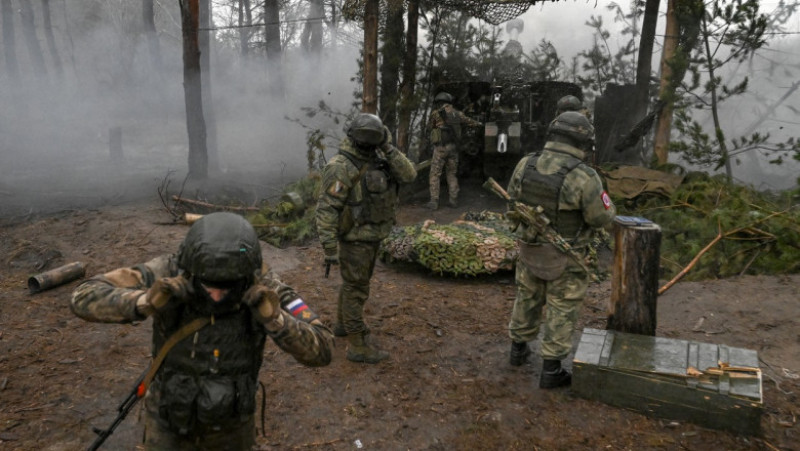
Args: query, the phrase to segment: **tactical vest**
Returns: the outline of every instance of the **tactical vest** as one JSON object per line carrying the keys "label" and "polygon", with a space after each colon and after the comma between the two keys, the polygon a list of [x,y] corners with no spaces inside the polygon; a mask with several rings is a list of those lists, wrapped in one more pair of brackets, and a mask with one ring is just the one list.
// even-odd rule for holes
{"label": "tactical vest", "polygon": [[359,170],[360,178],[352,187],[346,203],[351,212],[355,226],[367,224],[382,224],[394,220],[399,197],[399,184],[392,176],[387,162],[374,158],[365,162],[358,159],[346,152],[339,152],[345,157]]}
{"label": "tactical vest", "polygon": [[[254,415],[258,372],[262,364],[266,335],[264,328],[253,319],[249,309],[240,304],[236,304],[239,308],[213,317],[212,322],[194,334],[177,343],[168,354],[153,385],[159,392],[156,398],[158,415],[162,423],[175,433],[183,435],[201,431],[216,431],[245,422]],[[153,345],[155,355],[170,336],[186,324],[199,317],[209,315],[198,312],[189,302],[167,318],[158,318],[154,324]]]}
{"label": "tactical vest", "polygon": [[584,224],[582,210],[558,210],[561,192],[566,176],[582,162],[576,158],[574,164],[563,167],[556,173],[549,175],[540,174],[536,167],[539,156],[532,156],[528,161],[521,180],[521,194],[519,200],[531,205],[539,205],[543,207],[545,215],[550,220],[553,227],[562,237],[568,240],[575,238]]}
{"label": "tactical vest", "polygon": [[457,143],[461,137],[461,121],[457,112],[452,108],[449,113],[443,105],[439,110],[436,110],[440,118],[443,123],[440,127],[441,133],[439,144],[444,145],[452,143]]}

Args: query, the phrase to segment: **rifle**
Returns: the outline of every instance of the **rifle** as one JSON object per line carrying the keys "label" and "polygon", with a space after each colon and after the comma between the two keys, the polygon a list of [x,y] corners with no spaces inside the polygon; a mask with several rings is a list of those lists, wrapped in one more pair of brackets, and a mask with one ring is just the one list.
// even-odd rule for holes
{"label": "rifle", "polygon": [[588,274],[592,274],[583,257],[579,255],[571,245],[550,225],[550,221],[544,213],[544,208],[538,205],[534,207],[511,199],[509,195],[493,178],[489,177],[483,185],[483,188],[495,194],[508,202],[513,210],[518,213],[522,222],[531,227],[548,242],[553,245],[562,252],[569,256]]}
{"label": "rifle", "polygon": [[107,438],[111,436],[116,428],[125,418],[130,411],[140,398],[144,396],[146,390],[143,383],[145,377],[148,371],[145,371],[139,378],[131,391],[125,399],[118,407],[118,415],[110,426],[106,429],[100,429],[94,426],[93,430],[98,436],[92,444],[87,449],[87,451],[97,451]]}
{"label": "rifle", "polygon": [[86,451],[96,451],[113,432],[117,426],[121,423],[139,399],[145,396],[150,384],[161,366],[169,351],[173,348],[175,344],[198,331],[210,323],[210,318],[203,317],[197,318],[181,327],[178,331],[172,334],[164,343],[148,369],[140,376],[131,392],[118,408],[118,414],[114,421],[109,428],[102,430],[98,428],[93,428],[93,430],[98,436]]}

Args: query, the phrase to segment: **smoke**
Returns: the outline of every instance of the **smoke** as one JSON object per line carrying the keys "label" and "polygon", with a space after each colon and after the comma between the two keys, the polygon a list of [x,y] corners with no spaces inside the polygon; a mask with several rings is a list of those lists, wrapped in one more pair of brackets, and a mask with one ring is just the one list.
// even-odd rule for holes
{"label": "smoke", "polygon": [[[170,173],[171,190],[177,193],[188,169],[188,143],[184,107],[182,48],[178,2],[157,2],[157,24],[161,64],[154,58],[141,25],[141,3],[116,0],[104,2],[52,2],[52,22],[64,75],[57,75],[42,29],[40,2],[35,7],[37,33],[47,65],[47,74],[34,71],[24,39],[21,18],[15,9],[14,22],[19,79],[12,76],[5,58],[0,61],[0,217],[119,203],[142,198],[157,198],[157,188]],[[312,56],[293,45],[287,45],[282,62],[282,89],[275,93],[275,71],[268,70],[263,52],[255,51],[245,60],[235,48],[215,38],[211,55],[211,97],[203,99],[209,133],[216,129],[219,170],[211,172],[212,177],[250,187],[259,196],[275,195],[281,186],[305,175],[307,164],[306,129],[285,117],[303,117],[299,108],[316,105],[321,101],[345,112],[350,106],[355,85],[351,80],[357,70],[358,46],[340,44],[334,49],[327,47],[322,55]],[[112,158],[109,143],[112,128],[121,128],[123,159]],[[310,118],[302,122],[341,135],[341,125]]]}

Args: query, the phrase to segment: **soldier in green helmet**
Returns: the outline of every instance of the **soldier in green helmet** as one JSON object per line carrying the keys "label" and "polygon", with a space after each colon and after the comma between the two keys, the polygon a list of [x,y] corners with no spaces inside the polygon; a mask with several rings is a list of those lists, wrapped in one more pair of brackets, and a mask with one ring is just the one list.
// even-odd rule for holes
{"label": "soldier in green helmet", "polygon": [[323,170],[315,221],[318,234],[324,252],[326,265],[339,264],[342,281],[338,298],[336,323],[334,327],[334,335],[348,337],[347,359],[354,362],[377,363],[388,358],[388,354],[369,341],[369,330],[363,318],[363,308],[369,296],[370,283],[380,243],[391,232],[397,210],[399,184],[412,182],[416,176],[414,165],[391,142],[391,136],[378,117],[372,114],[362,113],[352,120],[340,145],[338,154],[331,159]]}
{"label": "soldier in green helmet", "polygon": [[[551,123],[548,132],[548,139],[541,154],[531,154],[521,159],[512,175],[507,191],[512,200],[534,206],[542,206],[553,227],[577,252],[585,254],[596,229],[609,225],[617,212],[603,186],[600,177],[585,161],[593,150],[594,129],[588,119],[579,112],[569,111],[561,114]],[[561,251],[523,223],[519,223],[517,232],[520,242],[520,254],[516,269],[517,292],[509,324],[509,334],[511,339],[510,364],[516,366],[523,365],[531,353],[527,343],[537,338],[541,324],[545,323],[541,346],[543,368],[538,385],[542,388],[553,388],[571,385],[571,375],[560,363],[571,351],[573,330],[588,286],[589,274],[572,258]],[[514,212],[509,212],[508,217],[514,221]],[[542,319],[545,304],[546,318]]]}
{"label": "soldier in green helmet", "polygon": [[256,390],[267,337],[305,366],[323,366],[330,363],[334,337],[297,293],[271,273],[262,258],[259,240],[252,226],[243,217],[230,213],[211,213],[194,223],[182,243],[177,254],[160,256],[140,265],[117,269],[94,277],[79,285],[73,293],[70,306],[76,315],[89,321],[113,323],[134,323],[153,318],[152,347],[154,355],[153,378],[139,386],[145,398],[145,421],[144,448],[150,450],[206,449],[249,450],[255,445],[254,411]]}
{"label": "soldier in green helmet", "polygon": [[457,175],[459,160],[459,151],[458,146],[461,136],[461,125],[465,124],[471,127],[481,127],[481,123],[471,119],[452,105],[453,99],[448,92],[439,92],[434,99],[434,108],[429,119],[430,137],[431,143],[434,147],[429,177],[430,201],[427,205],[429,209],[437,210],[439,205],[441,174],[445,171],[449,194],[449,204],[452,208],[457,206],[459,190],[459,185]]}

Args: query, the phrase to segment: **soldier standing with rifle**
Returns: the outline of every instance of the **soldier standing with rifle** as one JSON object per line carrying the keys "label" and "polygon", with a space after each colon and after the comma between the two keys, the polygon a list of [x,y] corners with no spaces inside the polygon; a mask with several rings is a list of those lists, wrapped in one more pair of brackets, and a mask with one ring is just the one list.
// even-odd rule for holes
{"label": "soldier standing with rifle", "polygon": [[[548,139],[541,154],[532,154],[525,157],[517,164],[507,190],[512,202],[508,217],[517,223],[520,242],[520,255],[516,269],[517,292],[509,324],[509,334],[511,339],[510,364],[516,366],[522,365],[531,353],[527,343],[537,338],[542,320],[543,307],[547,306],[541,350],[543,366],[539,384],[540,388],[553,388],[571,385],[571,374],[561,366],[561,362],[570,353],[574,328],[587,288],[589,279],[586,263],[577,262],[576,254],[585,258],[587,248],[595,229],[609,225],[617,212],[597,174],[585,161],[593,150],[594,128],[582,113],[570,111],[560,114],[551,124],[548,131]],[[515,202],[542,209],[544,214],[559,237],[567,241],[569,252],[537,227],[530,225],[514,208]]]}
{"label": "soldier standing with rifle", "polygon": [[331,361],[332,335],[294,290],[277,279],[263,262],[258,238],[252,226],[242,217],[231,213],[212,213],[195,222],[187,234],[176,255],[164,255],[137,266],[117,269],[94,277],[78,286],[73,293],[70,306],[76,315],[88,321],[114,323],[131,323],[153,318],[152,346],[154,354],[151,366],[119,409],[119,416],[108,430],[96,430],[99,439],[88,449],[97,449],[124,417],[139,398],[145,397],[145,423],[144,444],[146,450],[250,450],[255,444],[255,395],[267,337],[306,366],[325,366]]}
{"label": "soldier standing with rifle", "polygon": [[361,112],[349,125],[339,148],[339,153],[330,160],[323,170],[315,220],[318,234],[325,255],[326,273],[331,264],[339,264],[342,283],[339,293],[334,335],[348,337],[347,359],[354,362],[379,363],[390,355],[367,342],[369,331],[363,319],[363,308],[369,296],[369,288],[380,243],[390,232],[395,222],[399,183],[411,183],[417,175],[414,166],[391,142],[390,134],[377,116]]}
{"label": "soldier standing with rifle", "polygon": [[461,136],[461,127],[462,123],[466,124],[471,127],[481,127],[481,123],[471,119],[452,105],[452,96],[445,92],[441,92],[434,97],[435,108],[431,113],[429,124],[431,131],[430,140],[434,147],[429,177],[430,201],[427,205],[432,210],[438,209],[440,193],[440,181],[443,170],[445,170],[449,194],[449,206],[457,207],[459,188],[458,178],[459,150],[458,146]]}

